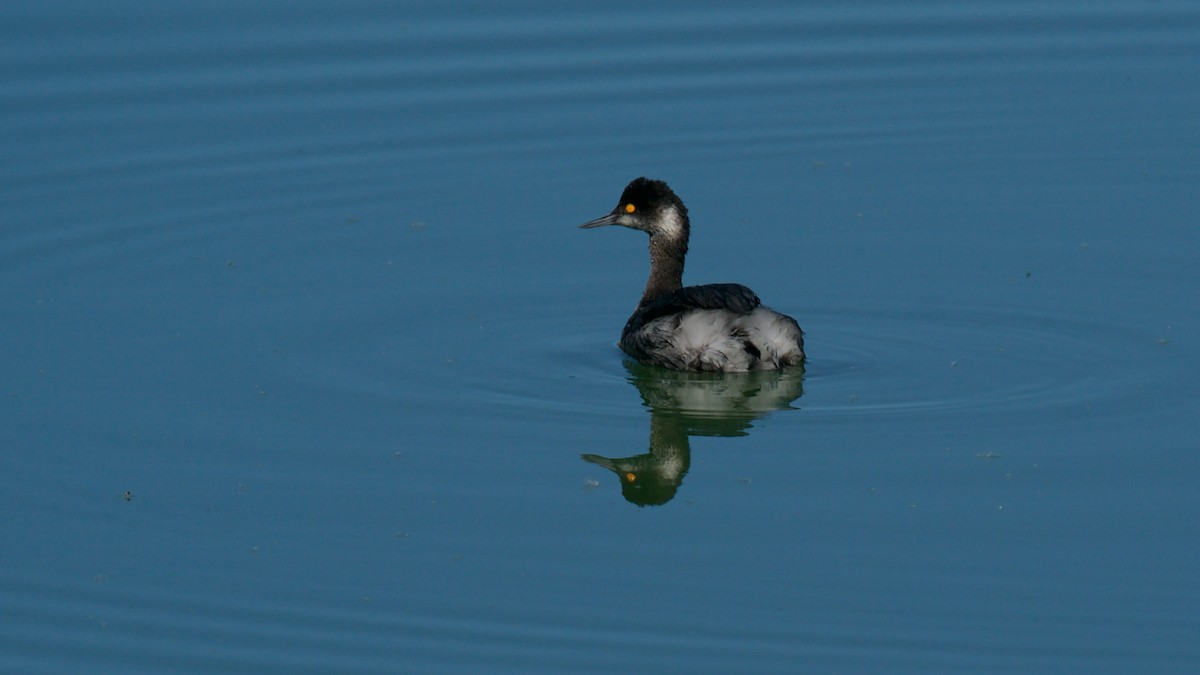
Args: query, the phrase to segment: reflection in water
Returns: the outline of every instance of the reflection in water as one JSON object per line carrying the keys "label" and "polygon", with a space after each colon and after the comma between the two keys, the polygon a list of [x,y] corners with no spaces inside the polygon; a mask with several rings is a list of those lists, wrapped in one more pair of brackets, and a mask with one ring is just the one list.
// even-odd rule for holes
{"label": "reflection in water", "polygon": [[668,370],[627,360],[624,365],[630,374],[629,381],[637,387],[650,414],[649,453],[623,458],[609,458],[591,454],[581,455],[584,460],[612,470],[620,480],[623,497],[639,506],[664,504],[673,498],[690,466],[689,436],[743,436],[748,434],[754,420],[774,410],[786,409],[803,394],[804,367],[789,368],[779,371],[756,371],[737,373],[711,373]]}

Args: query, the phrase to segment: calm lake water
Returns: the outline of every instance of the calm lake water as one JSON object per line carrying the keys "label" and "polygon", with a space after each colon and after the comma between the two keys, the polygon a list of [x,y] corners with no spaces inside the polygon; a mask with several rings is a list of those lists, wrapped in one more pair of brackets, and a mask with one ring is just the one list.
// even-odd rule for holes
{"label": "calm lake water", "polygon": [[[551,3],[8,3],[0,7],[0,206],[0,671],[10,673],[733,673],[1192,673],[1200,663],[1197,421],[1200,417],[1200,238],[1196,234],[1200,92],[1200,5],[1190,1],[613,4],[582,7]],[[626,362],[614,343],[646,280],[646,237],[633,231],[575,229],[612,208],[626,182],[640,174],[668,180],[689,206],[694,229],[687,282],[741,281],[805,326],[810,360],[805,373],[709,376],[675,374]]]}

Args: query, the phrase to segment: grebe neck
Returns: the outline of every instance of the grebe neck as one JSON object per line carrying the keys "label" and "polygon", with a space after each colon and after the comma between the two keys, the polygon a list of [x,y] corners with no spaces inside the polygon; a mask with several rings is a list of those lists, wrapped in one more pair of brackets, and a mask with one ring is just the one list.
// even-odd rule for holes
{"label": "grebe neck", "polygon": [[687,241],[682,242],[658,235],[652,235],[649,242],[650,260],[650,274],[639,307],[659,297],[682,288],[682,278],[687,247]]}

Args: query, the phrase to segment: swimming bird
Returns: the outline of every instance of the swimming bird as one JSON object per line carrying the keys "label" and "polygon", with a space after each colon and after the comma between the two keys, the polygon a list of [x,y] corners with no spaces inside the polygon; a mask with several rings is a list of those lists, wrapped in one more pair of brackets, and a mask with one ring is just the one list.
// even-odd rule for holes
{"label": "swimming bird", "polygon": [[665,182],[640,177],[627,184],[616,207],[610,213],[579,226],[584,229],[617,224],[649,234],[650,274],[642,298],[622,331],[619,344],[622,350],[640,362],[681,370],[732,372],[775,369],[804,363],[803,332],[794,319],[763,306],[758,296],[748,287],[733,282],[683,287],[682,278],[690,231],[690,220],[684,203]]}

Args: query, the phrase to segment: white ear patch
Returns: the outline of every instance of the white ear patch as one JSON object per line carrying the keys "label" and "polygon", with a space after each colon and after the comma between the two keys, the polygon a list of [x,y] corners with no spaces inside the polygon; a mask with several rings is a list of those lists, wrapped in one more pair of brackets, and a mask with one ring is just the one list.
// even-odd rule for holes
{"label": "white ear patch", "polygon": [[676,239],[682,236],[683,230],[682,218],[677,208],[673,205],[662,209],[658,224],[658,230],[666,237],[670,239]]}

